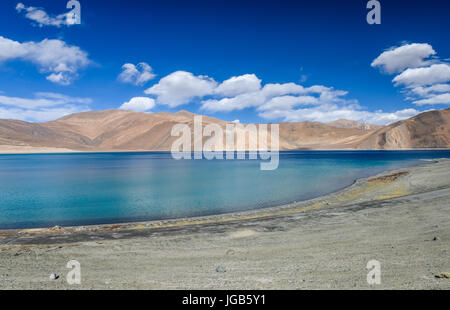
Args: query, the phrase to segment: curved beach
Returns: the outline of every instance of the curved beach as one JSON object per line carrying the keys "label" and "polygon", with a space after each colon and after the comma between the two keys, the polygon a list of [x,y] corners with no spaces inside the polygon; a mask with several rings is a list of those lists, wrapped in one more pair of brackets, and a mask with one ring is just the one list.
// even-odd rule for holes
{"label": "curved beach", "polygon": [[[206,217],[113,225],[0,231],[0,280],[3,288],[20,289],[24,288],[143,289],[325,289],[329,288],[388,289],[450,289],[450,280],[435,278],[439,274],[450,271],[449,251],[450,229],[450,160],[444,159],[428,164],[385,172],[370,178],[360,180],[341,191],[312,200],[266,209]],[[66,265],[69,260],[79,260],[82,270],[82,285],[70,287],[65,280]],[[367,274],[366,263],[374,258],[381,263],[382,280],[380,285],[368,286],[366,279]],[[47,278],[51,272],[62,276],[53,282]]]}

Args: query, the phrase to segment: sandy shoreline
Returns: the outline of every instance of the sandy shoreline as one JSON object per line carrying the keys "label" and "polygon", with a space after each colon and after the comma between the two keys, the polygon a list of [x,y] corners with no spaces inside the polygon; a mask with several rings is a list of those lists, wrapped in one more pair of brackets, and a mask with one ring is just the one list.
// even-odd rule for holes
{"label": "sandy shoreline", "polygon": [[[437,289],[450,289],[450,279],[436,279],[435,274],[450,271],[450,178],[450,160],[440,160],[436,163],[385,172],[371,178],[359,180],[344,190],[312,200],[267,209],[197,218],[137,223],[64,228],[0,231],[0,274],[1,288],[21,288],[166,289],[268,289],[371,288],[366,281],[366,263],[373,258],[379,260],[382,267],[382,284],[374,288]],[[82,265],[82,286],[69,286],[65,280],[67,261],[77,259]],[[61,275],[60,279],[52,281],[47,277],[53,272]]]}

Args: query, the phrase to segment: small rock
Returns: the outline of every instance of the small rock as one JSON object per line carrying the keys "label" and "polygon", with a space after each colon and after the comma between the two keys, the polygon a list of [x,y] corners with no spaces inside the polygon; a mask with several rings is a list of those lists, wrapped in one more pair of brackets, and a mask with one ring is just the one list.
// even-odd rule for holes
{"label": "small rock", "polygon": [[439,237],[435,237],[434,236],[433,241],[438,241],[441,239]]}
{"label": "small rock", "polygon": [[49,278],[52,280],[55,280],[59,278],[59,276],[54,273],[52,273]]}
{"label": "small rock", "polygon": [[235,251],[231,249],[230,249],[225,253],[228,255],[234,255],[235,253]]}
{"label": "small rock", "polygon": [[445,272],[441,273],[437,275],[435,275],[436,278],[443,279],[450,279],[450,272]]}
{"label": "small rock", "polygon": [[221,273],[227,272],[226,271],[226,270],[223,266],[219,266],[216,268],[216,272]]}

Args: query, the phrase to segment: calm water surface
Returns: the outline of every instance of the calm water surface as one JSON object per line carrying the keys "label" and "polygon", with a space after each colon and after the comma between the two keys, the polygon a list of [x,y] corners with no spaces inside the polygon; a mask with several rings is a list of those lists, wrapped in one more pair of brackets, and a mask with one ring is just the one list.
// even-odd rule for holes
{"label": "calm water surface", "polygon": [[366,177],[388,169],[416,165],[425,159],[450,158],[450,151],[297,151],[280,153],[280,167],[274,171],[261,171],[257,160],[187,160],[177,161],[172,159],[170,153],[120,153],[24,155],[0,155],[0,229],[96,224],[198,216],[261,208],[315,197],[335,191],[352,184],[357,178]]}

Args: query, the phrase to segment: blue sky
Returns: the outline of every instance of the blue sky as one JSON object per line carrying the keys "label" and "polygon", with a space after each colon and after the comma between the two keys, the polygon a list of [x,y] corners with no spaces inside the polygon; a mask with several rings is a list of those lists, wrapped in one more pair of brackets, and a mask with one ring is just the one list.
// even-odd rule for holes
{"label": "blue sky", "polygon": [[231,121],[252,122],[299,121],[329,121],[341,118],[384,124],[414,115],[422,111],[450,107],[450,43],[448,39],[450,2],[441,0],[419,1],[403,0],[381,1],[381,25],[370,25],[366,22],[367,0],[325,1],[234,1],[141,1],[81,0],[81,24],[71,24],[65,16],[67,0],[1,0],[0,5],[0,118],[14,118],[32,121],[51,120],[73,112],[119,108],[150,112],[187,110]]}

